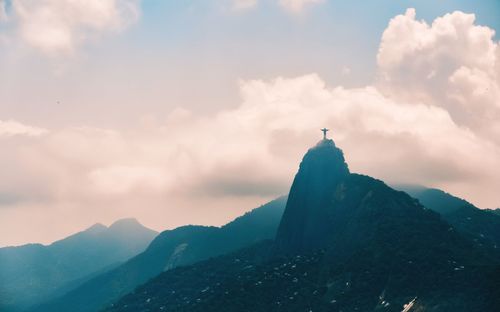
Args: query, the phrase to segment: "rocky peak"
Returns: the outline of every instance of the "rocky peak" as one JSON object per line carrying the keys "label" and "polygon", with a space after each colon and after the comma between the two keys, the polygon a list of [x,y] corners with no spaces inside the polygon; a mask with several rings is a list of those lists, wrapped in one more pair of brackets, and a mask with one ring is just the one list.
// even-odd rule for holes
{"label": "rocky peak", "polygon": [[308,151],[303,158],[292,185],[284,214],[282,218],[276,239],[276,252],[283,253],[299,252],[305,249],[313,249],[321,246],[328,235],[330,222],[328,209],[336,186],[350,174],[342,152],[331,139],[323,139]]}

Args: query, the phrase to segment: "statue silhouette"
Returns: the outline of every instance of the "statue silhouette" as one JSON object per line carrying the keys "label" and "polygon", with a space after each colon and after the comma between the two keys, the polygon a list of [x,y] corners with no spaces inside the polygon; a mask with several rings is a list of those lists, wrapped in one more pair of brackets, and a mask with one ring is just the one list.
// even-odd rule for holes
{"label": "statue silhouette", "polygon": [[326,140],[326,133],[330,130],[326,128],[322,128],[324,129],[320,129],[323,133],[323,139]]}

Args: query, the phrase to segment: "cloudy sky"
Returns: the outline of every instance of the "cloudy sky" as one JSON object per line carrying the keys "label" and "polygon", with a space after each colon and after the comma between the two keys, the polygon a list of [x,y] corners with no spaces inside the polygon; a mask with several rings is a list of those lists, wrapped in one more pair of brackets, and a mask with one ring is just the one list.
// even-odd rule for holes
{"label": "cloudy sky", "polygon": [[391,183],[410,183],[438,187],[462,197],[482,208],[500,207],[500,35],[500,3],[496,0],[341,1],[333,0],[0,0],[0,246],[37,242],[48,243],[98,222],[108,224],[121,217],[135,217],[145,225],[161,231],[185,224],[221,224],[287,191],[303,154],[322,137],[318,129],[327,126],[337,144],[343,149],[352,171],[371,175]]}

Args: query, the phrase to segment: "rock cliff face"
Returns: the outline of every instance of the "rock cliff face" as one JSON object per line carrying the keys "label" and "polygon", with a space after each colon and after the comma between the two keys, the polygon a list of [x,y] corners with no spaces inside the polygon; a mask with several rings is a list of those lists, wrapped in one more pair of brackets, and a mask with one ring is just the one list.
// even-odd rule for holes
{"label": "rock cliff face", "polygon": [[349,170],[341,150],[337,148],[332,140],[324,139],[306,153],[301,163],[292,185],[284,214],[277,234],[275,247],[277,253],[299,253],[320,248],[326,244],[331,228],[332,221],[331,202],[338,184],[349,176]]}

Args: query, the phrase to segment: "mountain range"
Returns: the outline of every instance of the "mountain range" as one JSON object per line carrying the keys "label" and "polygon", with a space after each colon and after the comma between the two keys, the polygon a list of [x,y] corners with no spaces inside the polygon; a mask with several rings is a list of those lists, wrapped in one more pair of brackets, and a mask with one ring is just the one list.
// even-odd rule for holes
{"label": "mountain range", "polygon": [[[379,180],[366,176],[350,173],[342,153],[331,140],[322,140],[305,155],[292,185],[284,213],[274,240],[255,244],[245,249],[188,266],[175,268],[159,275],[120,300],[108,306],[106,311],[403,311],[495,311],[500,301],[500,260],[490,248],[475,240],[467,225],[461,228],[451,224],[440,214],[426,207],[405,192],[395,190]],[[463,201],[455,201],[460,205],[455,209],[446,209],[448,214],[463,210]],[[454,202],[456,198],[448,197],[449,202]]]}
{"label": "mountain range", "polygon": [[[287,197],[282,197],[253,210],[222,227],[186,226],[160,233],[142,253],[137,252],[123,259],[128,261],[109,264],[76,279],[72,278],[49,291],[33,292],[38,297],[30,311],[197,311],[400,311],[406,306],[414,311],[494,311],[500,297],[500,216],[497,210],[479,209],[466,201],[440,190],[411,185],[397,185],[392,188],[381,181],[367,176],[351,173],[341,151],[332,140],[322,140],[305,154]],[[103,226],[96,225],[81,233],[99,231]],[[125,230],[124,236],[133,234]]]}
{"label": "mountain range", "polygon": [[101,224],[96,224],[85,230],[46,246],[39,244],[30,244],[17,247],[10,247],[0,248],[0,311],[13,311],[25,309],[30,306],[60,295],[76,287],[91,277],[118,265],[122,262],[143,251],[158,233],[143,226],[134,219],[123,219],[117,221],[108,227]]}
{"label": "mountain range", "polygon": [[36,307],[32,311],[96,311],[101,308],[133,290],[139,285],[146,282],[162,272],[182,265],[186,265],[217,256],[243,248],[264,239],[270,239],[274,237],[285,206],[286,197],[281,197],[249,212],[222,227],[190,226],[185,226],[163,232],[156,237],[145,251],[117,267],[93,278],[61,297]]}

